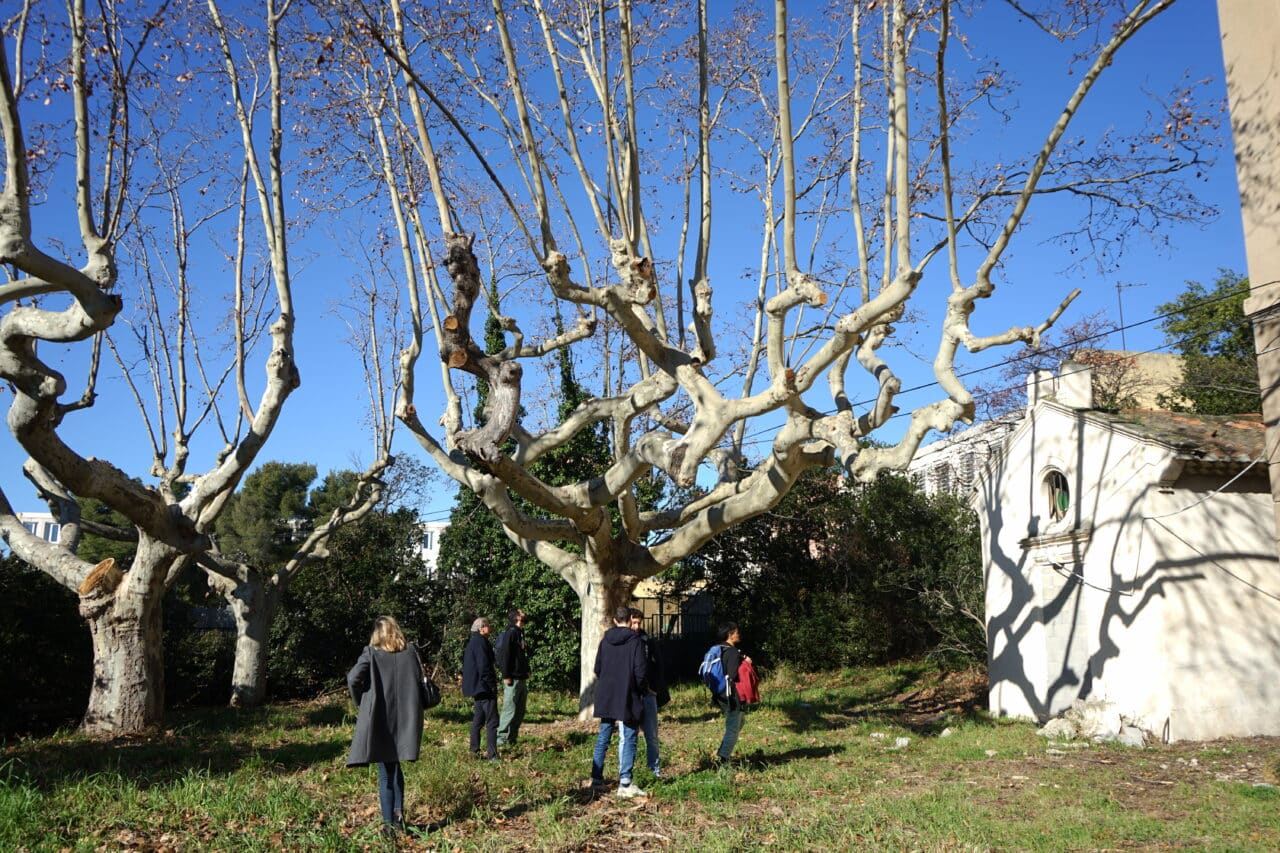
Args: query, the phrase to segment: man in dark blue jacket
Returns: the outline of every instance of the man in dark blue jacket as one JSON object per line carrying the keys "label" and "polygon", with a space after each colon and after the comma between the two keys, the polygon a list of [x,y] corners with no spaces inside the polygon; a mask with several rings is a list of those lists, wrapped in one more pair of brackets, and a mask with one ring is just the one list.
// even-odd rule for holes
{"label": "man in dark blue jacket", "polygon": [[644,647],[639,636],[629,628],[630,607],[618,606],[613,616],[613,627],[606,631],[599,645],[594,670],[596,676],[595,715],[601,721],[592,762],[592,788],[604,788],[604,761],[615,727],[621,727],[621,741],[619,749],[619,787],[616,794],[621,797],[648,796],[631,781],[640,724],[643,715],[643,697],[646,687],[647,667]]}
{"label": "man in dark blue jacket", "polygon": [[496,745],[498,719],[497,712],[495,661],[494,651],[488,639],[491,629],[489,619],[480,616],[473,623],[469,640],[464,651],[462,692],[464,696],[473,698],[473,715],[470,731],[470,751],[479,756],[480,746],[480,731],[482,724],[486,731],[486,759],[495,760],[497,756]]}

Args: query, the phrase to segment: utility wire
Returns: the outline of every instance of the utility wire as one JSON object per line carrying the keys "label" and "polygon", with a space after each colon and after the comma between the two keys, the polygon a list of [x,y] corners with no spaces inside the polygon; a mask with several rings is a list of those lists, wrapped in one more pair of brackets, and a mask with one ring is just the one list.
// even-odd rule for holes
{"label": "utility wire", "polygon": [[[1074,348],[1107,337],[1121,331],[1137,328],[1177,315],[1189,314],[1200,309],[1238,296],[1254,289],[1251,285],[1245,284],[1223,294],[1218,294],[1187,306],[1164,312],[1118,327],[1113,327],[1071,342]],[[963,378],[999,368],[1003,368],[1065,348],[1051,346],[1040,350],[1029,350],[998,362],[956,373],[958,377]],[[1165,351],[1204,335],[1204,331],[1194,331],[1180,339],[1138,352],[1142,354]],[[760,436],[774,433],[773,427],[762,427],[745,438],[742,445],[755,447],[772,439],[756,439]],[[898,391],[897,397],[939,386],[937,379]],[[988,389],[980,396],[984,398],[1006,391],[1015,390],[1019,385],[1011,385],[1000,388]],[[872,397],[853,404],[854,408],[868,406],[876,400]],[[1273,280],[1260,285],[1256,289],[1280,285],[1280,280]],[[1236,323],[1222,327],[1221,331],[1249,322],[1247,317]],[[890,421],[909,416],[912,412],[907,411],[891,416]],[[826,411],[824,415],[835,415],[836,411]]]}

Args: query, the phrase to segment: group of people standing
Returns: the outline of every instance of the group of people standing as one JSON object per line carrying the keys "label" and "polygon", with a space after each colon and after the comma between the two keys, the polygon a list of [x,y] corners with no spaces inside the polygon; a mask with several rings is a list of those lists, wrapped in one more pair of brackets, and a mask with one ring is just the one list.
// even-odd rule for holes
{"label": "group of people standing", "polygon": [[[643,615],[639,610],[622,606],[613,615],[614,626],[606,631],[600,643],[594,667],[596,679],[595,715],[600,721],[592,762],[591,785],[597,791],[605,788],[604,762],[615,728],[620,734],[618,796],[626,798],[648,795],[634,783],[633,773],[639,735],[643,735],[646,747],[646,763],[656,780],[662,778],[658,732],[658,710],[671,699],[657,643],[643,631]],[[717,639],[727,684],[725,695],[715,695],[714,701],[724,716],[725,732],[712,760],[715,765],[724,765],[731,759],[745,718],[745,701],[738,684],[740,671],[754,672],[750,658],[740,651],[741,631],[735,622],[725,622],[718,630]]]}
{"label": "group of people standing", "polygon": [[[519,728],[525,716],[530,668],[524,629],[526,614],[517,607],[508,613],[509,627],[499,636],[496,648],[488,641],[492,630],[490,620],[481,616],[472,623],[470,636],[463,655],[462,695],[473,699],[473,713],[470,730],[470,749],[473,754],[480,756],[481,730],[485,731],[485,760],[497,760],[497,747],[518,743]],[[497,676],[495,668],[501,673],[503,685],[503,701],[500,718],[497,706]]]}
{"label": "group of people standing", "polygon": [[[424,674],[419,654],[391,616],[376,618],[370,640],[346,678],[359,712],[347,766],[377,765],[384,832],[393,834],[404,829],[404,778],[400,763],[418,759],[423,726]],[[639,737],[644,734],[646,763],[655,778],[662,778],[657,712],[670,698],[659,648],[643,629],[643,613],[622,605],[613,614],[613,624],[600,641],[595,662],[595,715],[600,721],[592,762],[591,785],[596,792],[605,788],[604,761],[615,730],[620,732],[618,797],[648,796],[634,783],[633,772]],[[524,628],[528,617],[517,607],[508,612],[509,625],[493,645],[489,639],[493,627],[485,616],[474,620],[463,656],[462,694],[474,700],[469,743],[471,753],[485,760],[498,760],[498,746],[516,745],[525,714],[530,666]],[[734,623],[725,623],[719,632],[725,671],[731,683],[726,697],[716,697],[725,718],[725,733],[713,760],[718,764],[729,761],[743,723],[743,708],[734,683],[743,656],[737,647],[742,635]],[[499,674],[504,687],[500,717],[497,702]],[[486,751],[481,752],[481,730]]]}

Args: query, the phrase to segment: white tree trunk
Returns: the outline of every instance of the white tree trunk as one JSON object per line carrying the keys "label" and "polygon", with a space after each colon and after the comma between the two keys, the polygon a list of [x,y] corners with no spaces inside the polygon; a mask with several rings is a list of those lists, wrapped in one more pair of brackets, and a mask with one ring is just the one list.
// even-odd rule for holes
{"label": "white tree trunk", "polygon": [[[81,597],[80,610],[90,629],[94,654],[94,673],[88,705],[81,727],[84,732],[94,735],[116,735],[144,730],[161,724],[164,704],[164,680],[162,630],[163,581],[168,560],[148,552],[152,549],[140,547],[134,565],[117,589],[94,589]],[[147,580],[159,576],[160,591],[148,588],[157,585]]]}
{"label": "white tree trunk", "polygon": [[583,589],[579,590],[581,610],[580,681],[580,706],[579,719],[587,720],[593,717],[594,709],[595,679],[594,668],[599,645],[605,632],[613,625],[613,613],[617,607],[630,604],[635,581],[625,578],[617,569],[607,569],[588,563],[584,571],[588,579]]}
{"label": "white tree trunk", "polygon": [[235,620],[237,636],[232,680],[231,707],[250,708],[259,706],[265,697],[265,683],[270,631],[280,598],[278,585],[271,583],[265,583],[255,574],[250,581],[239,584],[233,595],[228,597]]}

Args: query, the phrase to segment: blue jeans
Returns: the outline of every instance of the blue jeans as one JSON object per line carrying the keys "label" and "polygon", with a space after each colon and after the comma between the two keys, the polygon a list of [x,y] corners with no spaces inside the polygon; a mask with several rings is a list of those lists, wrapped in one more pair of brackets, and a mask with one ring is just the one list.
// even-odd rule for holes
{"label": "blue jeans", "polygon": [[638,728],[619,721],[601,719],[592,762],[592,783],[602,783],[604,779],[604,761],[615,727],[621,726],[621,741],[619,749],[619,785],[627,785],[631,783],[638,736]]}
{"label": "blue jeans", "polygon": [[403,824],[404,778],[400,762],[386,762],[377,764],[378,773],[380,805],[384,824],[399,827]]}
{"label": "blue jeans", "polygon": [[658,727],[658,714],[657,697],[651,694],[643,696],[643,703],[644,709],[641,724],[646,747],[646,762],[649,769],[655,774],[659,773],[660,765]]}
{"label": "blue jeans", "polygon": [[725,716],[725,732],[717,754],[722,760],[728,760],[731,756],[737,743],[738,737],[744,722],[745,715],[740,704],[732,708],[727,704],[720,704]]}

